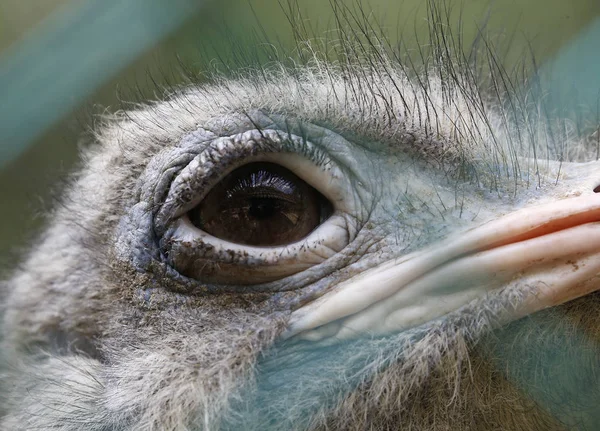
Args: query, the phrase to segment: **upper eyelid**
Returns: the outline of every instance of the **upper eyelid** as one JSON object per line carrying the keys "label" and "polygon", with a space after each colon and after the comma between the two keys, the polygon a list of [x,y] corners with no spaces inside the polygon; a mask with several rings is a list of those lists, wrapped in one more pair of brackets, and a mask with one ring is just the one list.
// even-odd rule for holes
{"label": "upper eyelid", "polygon": [[[272,129],[253,129],[233,136],[223,137],[217,137],[209,144],[202,146],[196,146],[194,157],[190,158],[192,154],[186,153],[184,166],[178,166],[178,172],[169,176],[171,180],[163,200],[155,214],[155,228],[159,234],[164,231],[171,220],[195,206],[198,202],[218,180],[232,170],[250,161],[258,161],[265,158],[269,154],[276,154],[285,153],[296,154],[307,159],[316,166],[327,166],[333,171],[341,170],[337,164],[331,160],[324,148],[305,139],[285,131]],[[171,150],[177,152],[179,148]],[[182,141],[188,142],[185,137]],[[280,162],[286,162],[284,158]]]}
{"label": "upper eyelid", "polygon": [[[306,140],[323,149],[327,154],[349,177],[353,178],[356,182],[364,184],[368,182],[365,176],[365,166],[364,162],[369,160],[375,153],[364,147],[360,138],[353,139],[349,139],[342,133],[332,126],[319,124],[312,120],[306,121],[282,114],[274,113],[269,113],[267,117],[273,120],[273,126],[284,130],[288,133],[301,136]],[[363,148],[364,152],[349,150],[355,150]]]}

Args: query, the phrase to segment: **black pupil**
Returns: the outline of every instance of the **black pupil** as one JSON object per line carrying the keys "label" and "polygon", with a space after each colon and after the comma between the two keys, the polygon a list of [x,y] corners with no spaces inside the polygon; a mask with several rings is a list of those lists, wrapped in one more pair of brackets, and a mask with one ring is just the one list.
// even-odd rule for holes
{"label": "black pupil", "polygon": [[263,220],[273,216],[277,210],[277,206],[276,202],[272,199],[264,198],[250,198],[249,201],[250,202],[249,215],[257,219]]}
{"label": "black pupil", "polygon": [[197,227],[218,238],[241,244],[257,246],[274,246],[283,245],[298,241],[305,237],[328,218],[333,211],[331,203],[315,189],[284,167],[273,163],[262,162],[245,165],[232,172],[211,190],[199,205],[188,213],[191,222]]}

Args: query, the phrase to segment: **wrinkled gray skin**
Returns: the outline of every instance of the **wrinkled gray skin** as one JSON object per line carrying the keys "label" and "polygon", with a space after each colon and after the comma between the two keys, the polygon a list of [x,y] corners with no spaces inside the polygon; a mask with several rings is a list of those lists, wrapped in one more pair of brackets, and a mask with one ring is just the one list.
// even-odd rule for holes
{"label": "wrinkled gray skin", "polygon": [[[502,430],[596,429],[600,421],[599,365],[600,301],[595,293],[505,325],[516,305],[535,294],[537,287],[515,283],[421,325],[383,336],[364,334],[340,343],[322,343],[281,338],[293,312],[346,280],[379,263],[430,246],[453,234],[521,207],[549,201],[572,191],[544,159],[558,157],[559,151],[547,143],[547,131],[554,126],[545,118],[525,116],[525,108],[512,106],[509,120],[505,105],[477,90],[470,77],[407,76],[398,63],[373,54],[369,60],[326,65],[314,58],[310,66],[270,70],[182,90],[169,99],[116,116],[98,129],[94,143],[82,153],[83,165],[32,251],[3,287],[8,295],[3,308],[3,371],[0,393],[1,430],[378,429]],[[266,155],[276,161],[297,153],[320,172],[333,164],[339,168],[342,197],[334,205],[340,218],[334,244],[304,242],[308,253],[289,247],[287,255],[260,257],[239,252],[233,247],[219,251],[198,239],[181,238],[177,230],[182,216],[231,168]],[[585,138],[560,125],[555,131],[567,145],[566,158],[585,158]],[[288,268],[298,260],[302,268],[253,284],[254,267]],[[542,169],[538,173],[528,159],[534,146]],[[515,135],[518,127],[534,132]],[[327,186],[314,184],[327,197]]]}

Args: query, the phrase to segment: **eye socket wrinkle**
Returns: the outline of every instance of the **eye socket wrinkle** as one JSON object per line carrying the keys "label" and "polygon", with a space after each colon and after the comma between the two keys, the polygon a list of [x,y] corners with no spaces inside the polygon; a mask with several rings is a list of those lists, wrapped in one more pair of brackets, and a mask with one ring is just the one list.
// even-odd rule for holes
{"label": "eye socket wrinkle", "polygon": [[[272,283],[324,262],[349,244],[356,230],[356,199],[353,183],[335,161],[329,158],[326,146],[313,144],[309,139],[273,128],[243,130],[231,136],[220,136],[214,132],[195,133],[193,139],[183,138],[180,144],[156,156],[148,166],[148,178],[159,178],[158,182],[141,180],[141,201],[133,207],[136,212],[125,218],[120,236],[138,244],[133,249],[143,248],[145,254],[154,253],[153,257],[135,262],[144,269],[154,260],[167,268],[166,274],[177,273],[190,283],[212,283],[217,290],[219,285],[255,285]],[[139,227],[140,215],[137,211],[147,212],[143,229],[127,229],[127,225],[135,221]],[[269,175],[255,175],[257,166],[268,169]],[[163,202],[152,201],[163,193],[160,188],[167,191]],[[250,194],[239,187],[254,186]],[[148,238],[156,238],[156,243],[148,247]],[[202,145],[194,145],[194,139],[201,139]],[[205,137],[210,135],[213,141],[207,144]],[[153,172],[169,173],[157,177]],[[285,191],[291,188],[293,193],[286,196]],[[204,201],[217,204],[202,206]],[[240,197],[246,200],[246,204],[238,202]],[[173,160],[184,161],[175,166]]]}

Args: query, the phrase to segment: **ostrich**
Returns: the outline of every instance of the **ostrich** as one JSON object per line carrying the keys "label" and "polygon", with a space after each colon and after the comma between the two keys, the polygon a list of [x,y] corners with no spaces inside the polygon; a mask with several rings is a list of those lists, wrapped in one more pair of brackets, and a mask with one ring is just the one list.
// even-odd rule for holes
{"label": "ostrich", "polygon": [[337,60],[326,60],[313,50],[306,61],[242,71],[230,79],[214,75],[211,83],[179,89],[164,99],[117,115],[97,128],[94,143],[82,153],[83,164],[36,246],[4,285],[0,425],[2,430],[42,429],[71,430],[330,429],[499,430],[595,429],[600,421],[598,286],[600,239],[599,165],[589,151],[593,127],[578,129],[539,108],[543,99],[530,100],[495,62],[491,47],[480,50],[490,58],[483,68],[452,49],[454,40],[432,16],[432,54],[419,66],[397,53],[363,21],[346,22],[357,34],[341,41]]}

